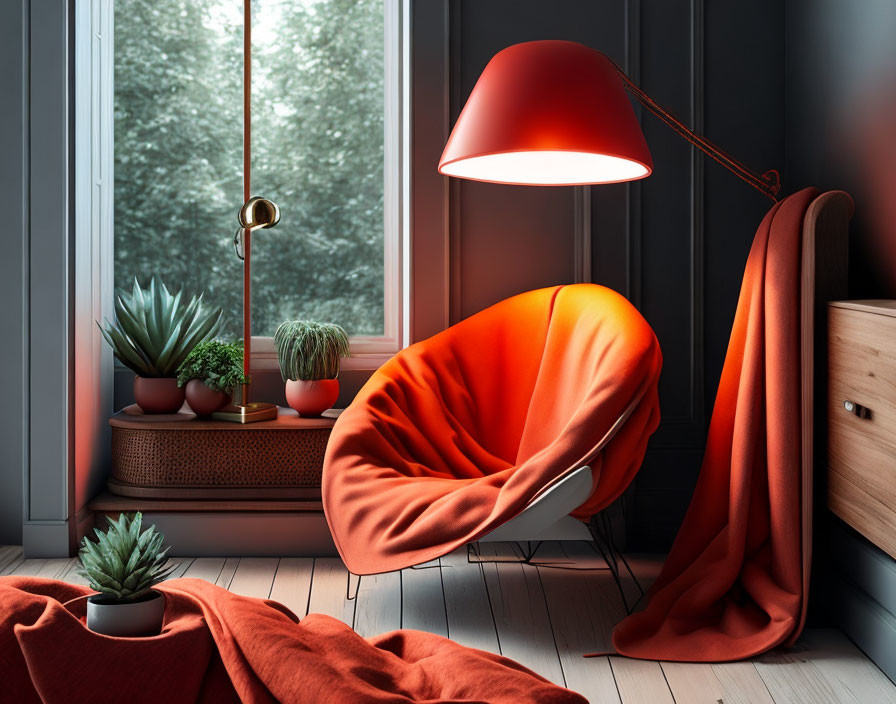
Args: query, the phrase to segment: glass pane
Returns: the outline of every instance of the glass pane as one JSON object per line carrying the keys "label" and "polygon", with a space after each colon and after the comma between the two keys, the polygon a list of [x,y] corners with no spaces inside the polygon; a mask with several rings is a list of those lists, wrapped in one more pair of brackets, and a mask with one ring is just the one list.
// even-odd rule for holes
{"label": "glass pane", "polygon": [[[253,194],[269,197],[281,206],[282,223],[253,237],[253,334],[269,336],[283,319],[301,317],[338,322],[354,335],[383,333],[383,0],[255,0],[253,10]],[[115,287],[129,287],[135,275],[143,283],[156,273],[171,287],[204,293],[207,302],[225,307],[227,336],[241,336],[242,267],[231,245],[242,195],[242,3],[238,0],[116,0],[115,16]]]}
{"label": "glass pane", "polygon": [[242,15],[239,0],[115,0],[115,130],[115,288],[129,288],[135,276],[144,284],[156,273],[171,288],[183,287],[188,294],[203,292],[208,303],[225,307],[226,335],[241,336],[242,265],[233,253],[231,242],[242,197],[242,71]]}
{"label": "glass pane", "polygon": [[253,330],[255,335],[270,335],[284,319],[301,318],[338,322],[352,335],[383,335],[384,273],[383,269],[384,19],[383,0],[255,0],[253,7],[253,96],[252,193],[272,199],[282,209],[279,226],[253,237]]}

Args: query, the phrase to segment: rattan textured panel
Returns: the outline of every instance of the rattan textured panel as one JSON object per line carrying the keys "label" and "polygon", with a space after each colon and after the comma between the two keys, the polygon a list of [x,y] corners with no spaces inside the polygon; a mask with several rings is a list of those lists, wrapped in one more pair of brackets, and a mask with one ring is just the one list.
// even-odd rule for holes
{"label": "rattan textured panel", "polygon": [[320,487],[322,466],[330,428],[286,429],[273,430],[240,428],[215,430],[199,429],[168,430],[123,428],[112,426],[112,475],[119,481],[137,485],[182,487]]}

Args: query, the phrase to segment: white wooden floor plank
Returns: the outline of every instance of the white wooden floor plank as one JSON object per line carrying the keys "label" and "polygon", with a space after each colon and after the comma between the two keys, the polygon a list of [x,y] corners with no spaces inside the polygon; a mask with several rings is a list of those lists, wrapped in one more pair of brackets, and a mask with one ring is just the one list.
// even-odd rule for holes
{"label": "white wooden floor plank", "polygon": [[[610,661],[623,704],[667,704],[675,701],[660,663],[653,661],[643,661],[619,657],[611,657]],[[618,587],[609,572],[600,572],[601,578],[595,582],[602,588],[603,596],[612,621],[617,624],[625,615],[625,609]],[[627,560],[642,589],[646,590],[658,574],[660,562],[647,557],[631,556]],[[630,605],[641,596],[641,592],[636,586],[624,565],[620,565],[620,576]]]}
{"label": "white wooden floor plank", "polygon": [[80,562],[77,557],[67,558],[67,561],[57,574],[56,579],[72,584],[86,585],[87,581],[76,572],[80,567]]}
{"label": "white wooden floor plank", "polygon": [[500,654],[500,648],[488,594],[481,565],[468,562],[466,548],[461,548],[440,559],[448,628],[452,639],[464,645]]}
{"label": "white wooden floor plank", "polygon": [[215,583],[222,571],[225,562],[224,558],[214,558],[205,557],[194,559],[185,571],[182,576],[186,578],[193,578],[202,579],[211,583]]}
{"label": "white wooden floor plank", "polygon": [[12,573],[18,576],[23,576],[38,577],[52,579],[56,579],[69,568],[71,558],[37,558],[25,560],[17,565]]}
{"label": "white wooden floor plank", "polygon": [[873,701],[882,704],[896,704],[896,685],[857,647],[848,638],[843,632],[835,629],[807,629],[799,641],[805,648],[814,663],[840,696],[848,701],[851,695],[856,701],[865,702]]}
{"label": "white wooden floor plank", "polygon": [[809,648],[805,644],[805,633],[794,647],[776,649],[755,659],[754,665],[777,703],[792,704],[838,704],[855,700],[842,698],[824,675],[822,668],[827,667],[822,662],[822,658],[814,658]]}
{"label": "white wooden floor plank", "polygon": [[774,701],[772,696],[752,661],[739,662],[715,664],[711,666],[718,680],[729,694],[729,698],[734,701],[742,700],[751,704],[755,701],[761,703]]}
{"label": "white wooden floor plank", "polygon": [[2,546],[0,549],[0,575],[6,574],[14,568],[19,563],[23,560],[23,551],[21,546]]}
{"label": "white wooden floor plank", "polygon": [[314,562],[314,558],[281,558],[273,582],[270,598],[282,604],[288,608],[301,619],[307,614]]}
{"label": "white wooden floor plank", "polygon": [[401,628],[402,572],[391,572],[382,574],[362,576],[358,583],[357,602],[355,610],[354,630],[364,637],[370,637]]}
{"label": "white wooden floor plank", "polygon": [[60,576],[59,579],[68,583],[83,586],[89,586],[88,580],[77,572],[80,568],[80,562],[77,557],[71,559],[69,566]]}
{"label": "white wooden floor plank", "polygon": [[[513,659],[555,683],[564,684],[563,673],[538,572],[535,567],[514,562],[481,562],[485,578],[502,654]],[[514,554],[512,546],[499,543],[481,543],[479,548],[483,561],[493,557],[501,560],[510,560]]]}
{"label": "white wooden floor plank", "polygon": [[885,704],[896,702],[896,689],[886,676],[839,631],[814,629],[807,629],[793,648],[777,649],[757,659],[756,667],[777,702],[809,703],[863,704],[870,702]]}
{"label": "white wooden floor plank", "polygon": [[[354,621],[356,599],[347,599],[346,588],[348,573],[340,558],[315,558],[309,603],[309,613],[323,613],[338,619],[351,626]],[[353,591],[357,583],[355,577],[350,584]]]}
{"label": "white wooden floor plank", "polygon": [[619,704],[620,699],[612,669],[607,657],[585,659],[583,654],[609,650],[611,646],[610,637],[614,622],[607,610],[603,592],[597,581],[611,579],[604,571],[590,571],[584,565],[605,566],[600,558],[579,562],[571,560],[559,545],[540,549],[537,557],[538,569],[547,603],[557,648],[567,687],[583,695],[593,704]]}
{"label": "white wooden floor plank", "polygon": [[[620,697],[623,704],[674,704],[675,700],[672,695],[659,663],[652,661],[645,661],[611,656],[610,661],[616,681]],[[688,700],[684,700],[678,704],[683,704]]]}
{"label": "white wooden floor plank", "polygon": [[762,679],[751,662],[743,662],[720,664],[688,663],[677,663],[663,662],[662,666],[668,685],[676,702],[716,702],[721,701],[727,704],[775,704]]}
{"label": "white wooden floor plank", "polygon": [[225,558],[222,569],[215,582],[216,585],[224,588],[228,590],[242,558],[235,557]]}
{"label": "white wooden floor plank", "polygon": [[176,566],[167,579],[175,579],[183,577],[193,562],[195,558],[171,558],[171,563]]}
{"label": "white wooden floor plank", "polygon": [[232,592],[240,595],[264,599],[269,598],[278,564],[278,558],[247,558],[243,557],[240,561],[228,588]]}
{"label": "white wooden floor plank", "polygon": [[8,573],[11,576],[36,576],[37,572],[45,565],[46,559],[40,558],[29,558],[20,560],[9,568]]}
{"label": "white wooden floor plank", "polygon": [[440,564],[437,560],[414,568],[409,568],[402,571],[401,585],[402,593],[402,628],[406,628],[424,631],[444,636],[449,636],[445,602],[441,578]]}

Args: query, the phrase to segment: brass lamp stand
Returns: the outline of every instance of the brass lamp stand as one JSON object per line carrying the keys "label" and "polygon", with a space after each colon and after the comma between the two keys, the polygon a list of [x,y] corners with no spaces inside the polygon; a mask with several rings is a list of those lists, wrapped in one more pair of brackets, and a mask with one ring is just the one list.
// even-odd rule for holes
{"label": "brass lamp stand", "polygon": [[[280,219],[279,207],[270,200],[251,195],[251,0],[244,0],[244,43],[243,90],[244,104],[243,167],[244,171],[243,188],[244,205],[240,209],[238,217],[240,227],[235,236],[234,243],[237,254],[243,261],[243,373],[250,381],[251,339],[251,239],[253,231],[275,227]],[[275,419],[278,415],[278,407],[272,403],[250,402],[250,383],[242,384],[239,404],[230,405],[212,414],[213,419],[242,423],[248,423]]]}

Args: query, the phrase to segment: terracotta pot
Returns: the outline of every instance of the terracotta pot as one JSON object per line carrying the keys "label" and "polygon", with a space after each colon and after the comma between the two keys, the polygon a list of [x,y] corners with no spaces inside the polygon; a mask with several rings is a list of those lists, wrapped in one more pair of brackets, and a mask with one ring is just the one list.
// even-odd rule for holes
{"label": "terracotta pot", "polygon": [[211,414],[220,409],[229,403],[231,399],[231,395],[225,392],[211,389],[206,383],[198,379],[193,379],[188,382],[186,386],[186,400],[192,410],[199,416],[206,416]]}
{"label": "terracotta pot", "polygon": [[90,630],[105,635],[123,637],[145,637],[158,635],[162,629],[165,606],[165,598],[161,592],[151,591],[149,595],[134,602],[119,602],[100,595],[95,595],[88,598],[87,609],[87,625]]}
{"label": "terracotta pot", "polygon": [[287,380],[285,393],[288,404],[302,416],[319,416],[326,410],[332,407],[338,399],[339,393],[339,384],[337,379],[311,380]]}
{"label": "terracotta pot", "polygon": [[176,413],[184,403],[185,397],[185,389],[177,386],[176,378],[146,378],[138,376],[134,380],[133,392],[136,403],[146,414]]}

